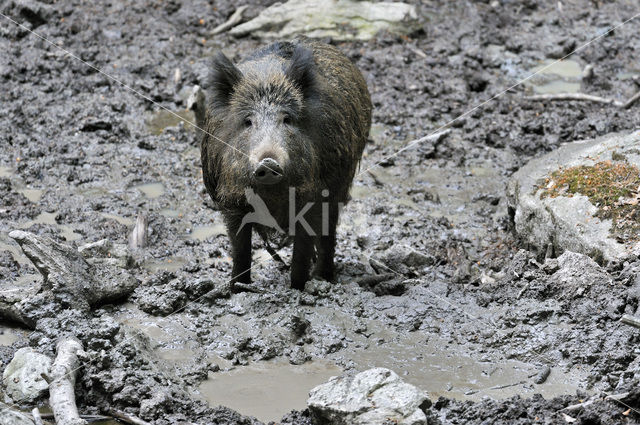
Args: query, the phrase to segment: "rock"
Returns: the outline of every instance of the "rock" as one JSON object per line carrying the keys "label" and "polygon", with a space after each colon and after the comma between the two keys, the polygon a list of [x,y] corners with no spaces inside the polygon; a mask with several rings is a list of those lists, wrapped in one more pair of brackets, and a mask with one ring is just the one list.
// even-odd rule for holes
{"label": "rock", "polygon": [[602,219],[596,216],[599,210],[598,206],[592,204],[587,196],[580,194],[567,194],[554,197],[549,196],[543,197],[545,181],[554,171],[582,165],[593,166],[608,160],[624,158],[624,163],[633,166],[640,166],[640,131],[635,131],[629,134],[612,134],[597,139],[574,142],[563,146],[553,152],[531,161],[515,173],[508,185],[507,192],[508,205],[516,233],[529,248],[543,255],[551,244],[556,256],[567,250],[588,255],[600,262],[617,262],[634,256],[640,249],[640,241],[622,241],[611,232],[613,224],[612,219]]}
{"label": "rock", "polygon": [[33,421],[30,417],[23,413],[12,409],[5,404],[0,402],[0,424],[7,425],[34,425]]}
{"label": "rock", "polygon": [[15,240],[43,277],[43,290],[52,292],[66,304],[75,306],[85,310],[91,305],[124,297],[130,294],[137,285],[137,280],[125,270],[113,268],[107,263],[103,266],[88,263],[80,252],[68,245],[59,243],[47,237],[37,235],[19,230],[15,230],[8,235]]}
{"label": "rock", "polygon": [[549,264],[559,268],[550,277],[550,281],[554,287],[558,288],[563,297],[573,298],[581,296],[586,293],[592,285],[604,283],[613,284],[611,276],[593,260],[584,254],[575,253],[570,251],[566,251],[556,260],[551,259],[546,261],[545,265]]}
{"label": "rock", "polygon": [[398,375],[389,369],[381,368],[375,368],[350,376],[333,377],[326,383],[312,389],[308,401],[309,410],[314,424],[351,425],[358,425],[391,423],[405,425],[419,425],[426,424],[426,416],[424,410],[431,405],[426,392],[412,385],[403,382]]}
{"label": "rock", "polygon": [[398,34],[408,34],[419,28],[418,15],[415,6],[403,3],[358,1],[352,0],[322,0],[318,1],[304,0],[291,0],[285,3],[276,3],[266,9],[255,18],[230,30],[230,34],[237,36],[249,35],[264,38],[274,38],[285,39],[300,34],[315,38],[331,37],[335,40],[367,40],[373,38],[378,32],[382,30]]}
{"label": "rock", "polygon": [[41,376],[42,373],[48,374],[52,363],[49,357],[34,351],[32,348],[25,347],[18,350],[3,372],[3,380],[6,390],[6,394],[10,396],[15,403],[31,402],[39,398],[48,388],[48,384]]}

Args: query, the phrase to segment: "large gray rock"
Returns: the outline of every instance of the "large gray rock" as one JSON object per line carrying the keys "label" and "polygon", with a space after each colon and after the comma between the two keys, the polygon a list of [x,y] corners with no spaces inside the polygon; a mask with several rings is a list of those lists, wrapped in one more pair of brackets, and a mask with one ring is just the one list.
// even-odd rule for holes
{"label": "large gray rock", "polygon": [[32,402],[41,396],[48,388],[47,382],[42,378],[42,374],[48,374],[52,364],[51,359],[47,356],[34,351],[33,349],[26,347],[18,350],[3,372],[3,382],[5,386],[5,392],[16,402]]}
{"label": "large gray rock", "polygon": [[553,152],[533,160],[523,167],[514,175],[509,183],[507,191],[508,206],[513,217],[516,234],[533,250],[544,254],[551,245],[556,255],[568,250],[588,255],[600,262],[620,261],[640,254],[640,243],[636,242],[621,243],[611,233],[612,221],[595,217],[598,208],[592,204],[586,196],[578,194],[571,196],[541,197],[542,190],[536,185],[558,169],[584,165],[592,166],[598,162],[612,159],[612,152],[624,156],[629,163],[640,166],[640,131],[637,130],[629,134],[612,134],[593,140],[577,141],[563,146]]}
{"label": "large gray rock", "polygon": [[0,424],[5,425],[34,425],[34,421],[27,415],[16,410],[11,409],[10,407],[0,402]]}
{"label": "large gray rock", "polygon": [[555,268],[556,263],[558,269],[550,277],[550,281],[563,298],[567,297],[572,298],[581,296],[588,292],[592,285],[606,283],[613,284],[612,278],[605,270],[589,257],[585,255],[569,251],[565,251],[561,256],[556,259],[548,259],[545,263],[546,269]]}
{"label": "large gray rock", "polygon": [[412,385],[403,382],[398,375],[389,369],[381,368],[374,368],[357,374],[331,378],[328,382],[312,389],[308,401],[308,406],[314,424],[351,425],[382,424],[387,422],[402,425],[421,425],[426,424],[426,416],[423,410],[431,405],[426,392]]}
{"label": "large gray rock", "polygon": [[352,0],[291,0],[285,3],[276,3],[266,9],[255,18],[230,30],[230,34],[237,36],[249,35],[265,38],[289,38],[297,34],[303,34],[309,37],[317,38],[330,37],[337,40],[365,40],[370,39],[382,30],[399,34],[407,34],[419,28],[418,15],[415,6],[403,3],[358,1]]}

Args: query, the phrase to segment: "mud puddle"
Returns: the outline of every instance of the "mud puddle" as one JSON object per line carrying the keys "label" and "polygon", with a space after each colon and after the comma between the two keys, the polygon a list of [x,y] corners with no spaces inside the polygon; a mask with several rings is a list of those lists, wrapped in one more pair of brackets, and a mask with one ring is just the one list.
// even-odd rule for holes
{"label": "mud puddle", "polygon": [[178,126],[182,123],[186,129],[193,130],[193,126],[188,123],[191,122],[195,122],[195,117],[192,111],[184,110],[172,112],[165,110],[160,110],[153,113],[147,120],[147,128],[150,133],[154,135],[159,135],[163,132],[165,128]]}
{"label": "mud puddle", "polygon": [[10,346],[15,342],[26,337],[28,332],[20,328],[14,327],[9,326],[5,324],[0,324],[0,346]]}
{"label": "mud puddle", "polygon": [[582,73],[582,67],[577,61],[571,60],[566,60],[557,62],[554,60],[545,60],[542,64],[531,69],[531,73],[539,72],[527,84],[531,86],[534,92],[540,94],[571,93],[576,93],[580,91],[581,84],[580,81]]}
{"label": "mud puddle", "polygon": [[156,182],[148,183],[135,186],[133,188],[141,192],[146,198],[151,199],[155,199],[161,197],[165,192],[165,188],[163,184]]}
{"label": "mud puddle", "polygon": [[23,180],[16,175],[14,170],[11,167],[3,166],[0,169],[0,178],[8,178],[12,180],[16,191],[26,197],[30,202],[37,203],[40,201],[44,192],[44,189],[31,188],[26,186]]}
{"label": "mud puddle", "polygon": [[65,238],[65,240],[69,242],[79,240],[82,236],[76,233],[72,227],[65,225],[61,225],[57,223],[56,218],[59,212],[54,212],[50,213],[46,212],[43,212],[32,220],[26,222],[19,227],[23,229],[27,229],[32,226],[36,224],[41,224],[53,226],[59,230],[61,236]]}
{"label": "mud puddle", "polygon": [[222,405],[227,406],[243,414],[253,416],[264,422],[277,421],[285,414],[294,409],[302,410],[306,407],[309,391],[316,386],[326,382],[330,377],[340,375],[343,371],[338,367],[326,361],[316,360],[300,365],[293,365],[282,362],[260,362],[225,372],[210,374],[207,380],[203,381],[199,388],[200,395],[212,405]]}

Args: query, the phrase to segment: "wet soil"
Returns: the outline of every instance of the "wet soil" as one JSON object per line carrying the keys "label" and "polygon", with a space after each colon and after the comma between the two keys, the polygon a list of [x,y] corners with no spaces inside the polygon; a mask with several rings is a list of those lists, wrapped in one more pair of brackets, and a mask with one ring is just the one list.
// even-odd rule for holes
{"label": "wet soil", "polygon": [[[135,252],[132,272],[141,283],[127,302],[99,307],[90,313],[75,310],[53,311],[37,323],[35,330],[8,330],[0,338],[0,360],[5,366],[15,349],[28,344],[52,355],[56,338],[67,333],[79,336],[89,355],[78,379],[77,396],[82,412],[102,412],[114,406],[156,424],[193,423],[244,424],[272,421],[295,424],[310,424],[304,405],[307,391],[330,375],[384,365],[431,393],[430,423],[566,423],[565,413],[580,423],[638,423],[640,404],[636,389],[640,378],[639,331],[617,322],[623,313],[640,314],[640,261],[605,265],[576,262],[563,266],[527,253],[510,232],[504,189],[509,176],[528,160],[571,141],[640,127],[640,107],[624,110],[585,102],[532,103],[525,95],[570,90],[625,100],[639,89],[639,20],[633,21],[579,51],[574,56],[476,109],[471,109],[640,11],[635,1],[585,2],[496,1],[426,2],[419,4],[424,30],[405,38],[382,33],[369,42],[336,43],[365,73],[375,108],[372,136],[339,229],[338,283],[311,282],[304,293],[289,289],[288,272],[269,257],[256,237],[254,280],[259,292],[231,293],[227,280],[231,269],[228,239],[202,184],[197,137],[189,125],[160,109],[159,104],[189,120],[194,117],[184,109],[191,86],[204,83],[208,57],[218,48],[236,60],[265,42],[208,33],[244,2],[34,2],[2,2],[1,11],[153,100],[153,104],[5,19],[0,17],[0,286],[3,290],[40,277],[7,233],[19,228],[77,245],[106,238],[124,245],[139,212],[149,215],[149,247]],[[414,145],[389,158],[408,144],[471,110],[452,124],[452,132],[440,141]],[[588,290],[575,291],[576,281],[585,268]],[[253,2],[246,16],[252,17],[271,2]],[[563,408],[591,398],[595,403],[561,413]],[[367,279],[376,274],[391,274],[382,284]],[[628,393],[619,401],[604,401],[605,395]],[[287,263],[292,255],[286,246],[279,251]],[[593,65],[593,75],[581,78],[586,65]]]}

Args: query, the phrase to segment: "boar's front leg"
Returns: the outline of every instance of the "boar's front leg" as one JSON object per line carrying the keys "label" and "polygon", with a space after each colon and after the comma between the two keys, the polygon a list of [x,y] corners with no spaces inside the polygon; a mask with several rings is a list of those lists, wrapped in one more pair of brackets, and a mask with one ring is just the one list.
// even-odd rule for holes
{"label": "boar's front leg", "polygon": [[296,224],[295,231],[292,260],[291,265],[291,285],[293,289],[303,290],[306,282],[309,280],[309,272],[313,251],[313,238],[306,232],[302,226]]}
{"label": "boar's front leg", "polygon": [[323,228],[321,233],[317,238],[316,242],[317,250],[317,261],[313,271],[313,275],[321,278],[332,283],[335,277],[334,266],[334,258],[336,243],[336,230],[338,219],[338,206],[334,204],[330,204],[329,216],[327,224],[323,224]]}
{"label": "boar's front leg", "polygon": [[251,282],[250,272],[251,266],[251,251],[252,223],[246,223],[240,228],[241,218],[233,216],[227,219],[227,231],[232,247],[232,258],[233,264],[231,282],[234,283],[238,282],[250,284]]}

